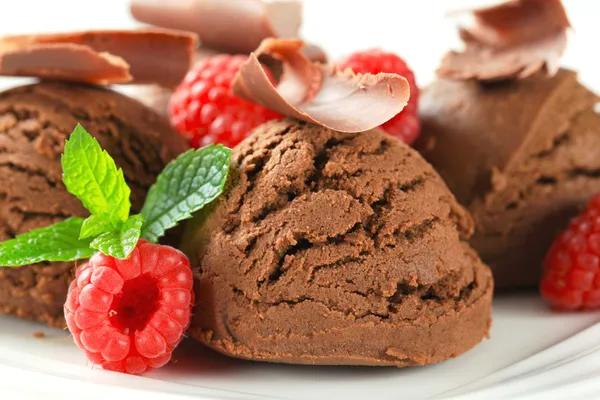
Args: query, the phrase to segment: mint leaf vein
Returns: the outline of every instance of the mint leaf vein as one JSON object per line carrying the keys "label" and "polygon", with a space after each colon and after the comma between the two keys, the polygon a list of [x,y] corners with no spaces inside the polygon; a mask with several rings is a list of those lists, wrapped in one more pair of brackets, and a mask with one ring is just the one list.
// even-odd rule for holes
{"label": "mint leaf vein", "polygon": [[190,150],[182,154],[166,166],[149,191],[141,213],[146,218],[141,232],[142,236],[150,241],[155,242],[170,228],[176,226],[178,222],[190,218],[192,214],[211,202],[221,194],[226,183],[230,162],[231,150],[223,146],[212,144],[197,150]]}

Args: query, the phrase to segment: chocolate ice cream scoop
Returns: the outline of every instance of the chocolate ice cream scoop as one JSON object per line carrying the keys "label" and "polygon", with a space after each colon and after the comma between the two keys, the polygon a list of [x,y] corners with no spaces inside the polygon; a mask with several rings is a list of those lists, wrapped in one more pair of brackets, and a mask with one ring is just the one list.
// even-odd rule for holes
{"label": "chocolate ice cream scoop", "polygon": [[188,228],[183,247],[191,259],[196,281],[196,306],[189,334],[214,349],[234,357],[265,361],[303,364],[404,366],[430,364],[457,356],[479,343],[488,333],[491,320],[492,277],[490,272],[466,242],[472,229],[472,220],[451,194],[435,171],[417,153],[396,139],[378,130],[359,133],[343,133],[303,122],[280,120],[263,125],[233,151],[228,190],[210,212],[198,216]]}
{"label": "chocolate ice cream scoop", "polygon": [[423,127],[418,147],[427,160],[432,163],[461,203],[471,211],[477,224],[471,243],[495,274],[496,286],[502,288],[532,286],[538,283],[543,258],[558,231],[564,229],[568,221],[591,195],[600,191],[600,116],[593,110],[598,97],[579,83],[574,72],[562,69],[551,79],[542,73],[524,80],[485,84],[474,81],[453,81],[440,79],[424,90],[419,102]]}
{"label": "chocolate ice cream scoop", "polygon": [[[80,85],[55,83],[40,83],[10,90],[0,94],[0,242],[35,228],[47,226],[71,216],[86,216],[87,212],[76,198],[68,193],[62,183],[62,171],[60,159],[65,140],[78,122],[82,123],[114,158],[118,167],[122,168],[130,188],[133,210],[140,210],[146,192],[166,163],[185,148],[179,137],[162,118],[136,101],[108,90]],[[64,326],[63,310],[68,284],[73,274],[73,263],[42,263],[19,268],[0,268],[0,312],[43,322],[60,327]]]}

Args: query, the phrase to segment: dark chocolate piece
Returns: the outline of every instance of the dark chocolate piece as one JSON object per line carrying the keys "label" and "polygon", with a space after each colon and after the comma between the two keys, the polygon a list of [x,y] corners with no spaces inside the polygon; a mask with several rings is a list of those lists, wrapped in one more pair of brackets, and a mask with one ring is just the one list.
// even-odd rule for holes
{"label": "dark chocolate piece", "polygon": [[179,29],[195,32],[199,35],[202,45],[225,51],[236,53],[249,53],[258,47],[261,41],[268,37],[297,37],[301,21],[302,2],[298,1],[287,1],[239,0],[235,1],[215,0],[172,0],[168,1],[146,0],[131,0],[131,12],[134,18],[142,22],[167,28]]}
{"label": "dark chocolate piece", "polygon": [[[374,128],[386,122],[400,112],[407,103],[409,96],[409,85],[406,79],[400,75],[383,73],[377,74],[354,74],[351,70],[341,71],[333,67],[310,61],[301,51],[304,45],[302,41],[297,39],[265,39],[259,47],[241,67],[232,84],[233,91],[242,98],[257,103],[286,116],[295,118],[343,132],[360,132]],[[267,67],[282,71],[277,78],[277,87],[270,80],[258,58],[265,58]]]}
{"label": "dark chocolate piece", "polygon": [[544,68],[550,77],[558,71],[560,58],[566,47],[566,32],[570,24],[560,0],[512,0],[495,6],[472,11],[476,23],[474,27],[460,29],[460,35],[466,47],[463,52],[449,52],[444,58],[437,72],[439,76],[454,79],[463,79],[494,80],[512,78],[525,78]]}
{"label": "dark chocolate piece", "polygon": [[189,69],[197,42],[196,36],[190,33],[156,29],[124,31],[96,31],[50,34],[8,36],[0,39],[0,75],[27,76],[101,84],[124,83],[155,83],[167,87],[174,87],[181,81]]}

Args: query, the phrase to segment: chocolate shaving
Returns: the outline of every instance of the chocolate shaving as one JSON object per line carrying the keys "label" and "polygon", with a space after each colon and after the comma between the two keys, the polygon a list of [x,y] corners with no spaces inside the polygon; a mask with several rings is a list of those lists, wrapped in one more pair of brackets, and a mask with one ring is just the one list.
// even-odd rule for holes
{"label": "chocolate shaving", "polygon": [[119,57],[103,52],[97,52],[87,46],[67,43],[47,44],[33,44],[22,47],[16,46],[12,48],[7,48],[4,43],[0,43],[0,75],[9,76],[33,76],[42,78],[84,82],[104,85],[114,83],[125,83],[131,81],[132,77],[129,72],[129,64]]}
{"label": "chocolate shaving", "polygon": [[120,83],[155,83],[167,87],[174,87],[182,80],[190,67],[197,39],[194,34],[154,29],[148,30],[114,31],[94,31],[70,33],[8,36],[0,39],[0,75],[13,76],[31,76],[41,78],[83,82],[102,85]]}
{"label": "chocolate shaving", "polygon": [[449,52],[444,58],[437,72],[440,77],[465,80],[474,79],[484,81],[514,78],[523,79],[543,69],[550,77],[558,72],[560,59],[566,47],[567,37],[567,29],[571,26],[560,0],[511,0],[495,6],[472,11],[475,21],[475,27],[460,29],[460,36],[466,46],[463,52]]}
{"label": "chocolate shaving", "polygon": [[[310,61],[302,51],[304,44],[300,39],[270,39],[264,40],[258,48],[241,67],[232,84],[233,91],[242,98],[262,105],[281,114],[343,132],[357,132],[369,130],[383,124],[402,111],[409,98],[409,85],[406,79],[400,75],[384,73],[376,74],[354,74],[351,70],[341,71],[334,66],[330,66]],[[278,85],[271,82],[259,60],[266,60],[264,65],[270,68],[275,65],[280,74],[274,74]]]}
{"label": "chocolate shaving", "polygon": [[249,53],[258,47],[261,41],[268,37],[297,37],[301,21],[302,2],[298,1],[231,0],[171,0],[167,1],[147,0],[132,0],[130,8],[133,16],[138,21],[167,28],[186,30],[197,33],[203,46],[211,47],[223,51],[235,53]]}

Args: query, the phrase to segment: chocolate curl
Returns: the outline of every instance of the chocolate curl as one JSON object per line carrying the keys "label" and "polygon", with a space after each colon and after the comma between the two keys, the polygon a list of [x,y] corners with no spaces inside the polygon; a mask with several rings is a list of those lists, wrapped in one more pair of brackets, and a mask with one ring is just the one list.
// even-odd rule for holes
{"label": "chocolate curl", "polygon": [[105,85],[120,83],[155,83],[167,87],[174,87],[181,81],[189,69],[197,42],[196,34],[155,29],[125,31],[95,31],[68,33],[8,36],[0,39],[0,75],[15,76],[28,76]]}
{"label": "chocolate curl", "polygon": [[473,28],[460,28],[460,35],[465,45],[465,52],[449,52],[444,58],[437,72],[440,77],[455,79],[499,80],[512,78],[523,79],[543,69],[550,76],[555,75],[559,68],[560,59],[566,47],[567,37],[567,29],[571,26],[560,0],[511,0],[495,6],[471,11],[476,20]]}
{"label": "chocolate curl", "polygon": [[211,47],[223,51],[235,53],[249,53],[258,47],[261,41],[268,37],[297,37],[301,23],[302,3],[297,1],[230,0],[132,0],[130,6],[132,15],[138,21],[167,28],[185,30],[197,33],[203,46]]}
{"label": "chocolate curl", "polygon": [[[262,105],[281,114],[343,132],[360,132],[372,129],[386,122],[402,111],[409,98],[409,84],[405,78],[397,74],[381,73],[376,75],[370,74],[353,74],[351,70],[341,71],[332,66],[310,61],[302,51],[304,44],[300,39],[266,39],[240,68],[233,81],[232,88],[235,94],[245,99]],[[278,82],[277,86],[273,85],[258,58],[265,61],[265,66],[273,70]]]}

